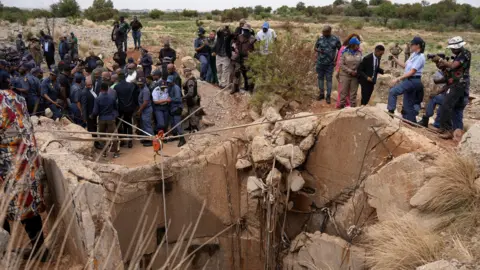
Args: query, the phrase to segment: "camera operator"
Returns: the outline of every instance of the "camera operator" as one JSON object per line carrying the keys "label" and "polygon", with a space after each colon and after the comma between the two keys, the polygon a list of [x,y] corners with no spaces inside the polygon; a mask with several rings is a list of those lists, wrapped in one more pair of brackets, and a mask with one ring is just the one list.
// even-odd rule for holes
{"label": "camera operator", "polygon": [[449,48],[455,56],[454,60],[451,62],[446,61],[437,55],[432,60],[448,69],[447,84],[449,88],[446,92],[444,101],[439,110],[440,118],[440,129],[441,133],[440,137],[444,139],[452,139],[454,130],[452,124],[453,112],[457,110],[461,111],[461,118],[463,121],[463,111],[468,102],[470,76],[469,73],[471,58],[471,53],[464,47],[466,43],[460,36],[449,39],[447,48]]}

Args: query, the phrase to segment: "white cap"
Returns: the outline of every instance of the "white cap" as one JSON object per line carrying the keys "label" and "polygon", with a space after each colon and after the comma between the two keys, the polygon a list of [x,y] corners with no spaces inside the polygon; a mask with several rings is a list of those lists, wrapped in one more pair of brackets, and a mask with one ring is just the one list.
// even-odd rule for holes
{"label": "white cap", "polygon": [[448,45],[447,48],[454,49],[459,49],[465,46],[466,44],[462,37],[458,36],[452,38],[448,41]]}

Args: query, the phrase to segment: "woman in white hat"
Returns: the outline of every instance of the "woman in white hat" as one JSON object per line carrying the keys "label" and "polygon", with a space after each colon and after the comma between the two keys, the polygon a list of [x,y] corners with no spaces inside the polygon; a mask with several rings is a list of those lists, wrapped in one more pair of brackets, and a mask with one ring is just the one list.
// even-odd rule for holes
{"label": "woman in white hat", "polygon": [[453,137],[452,117],[455,112],[456,116],[459,112],[463,121],[463,110],[468,102],[470,78],[469,74],[471,59],[471,53],[464,47],[466,44],[462,37],[459,36],[449,39],[447,48],[451,49],[452,53],[456,56],[453,61],[449,62],[437,56],[432,60],[450,69],[447,77],[447,84],[451,86],[446,93],[443,105],[440,108],[440,129],[442,133],[441,138],[448,139],[454,138]]}

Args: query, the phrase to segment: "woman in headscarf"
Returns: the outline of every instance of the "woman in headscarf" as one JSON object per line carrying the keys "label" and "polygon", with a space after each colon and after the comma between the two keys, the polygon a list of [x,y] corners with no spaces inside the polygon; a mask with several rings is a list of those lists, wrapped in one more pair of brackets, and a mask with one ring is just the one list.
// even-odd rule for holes
{"label": "woman in headscarf", "polygon": [[357,69],[361,62],[362,58],[362,54],[359,49],[360,47],[360,41],[355,37],[350,39],[348,47],[344,50],[341,57],[340,70],[340,82],[342,86],[341,90],[340,101],[340,108],[344,108],[346,105],[346,99],[348,95],[350,98],[350,103],[351,107],[356,107],[356,97],[359,83],[357,76]]}
{"label": "woman in headscarf", "polygon": [[[4,192],[0,203],[2,210],[6,211],[5,216],[5,220],[0,220],[3,224],[3,228],[10,233],[10,226],[8,221],[19,221],[23,224],[32,244],[32,251],[28,254],[24,254],[27,258],[36,254],[44,244],[44,238],[42,232],[42,220],[39,214],[45,209],[43,199],[43,189],[40,181],[44,173],[40,161],[32,124],[29,117],[25,100],[22,96],[18,95],[13,90],[0,90],[0,183]],[[42,257],[42,261],[46,259],[46,251]]]}
{"label": "woman in headscarf", "polygon": [[[340,73],[340,62],[343,51],[347,48],[348,45],[350,40],[354,37],[358,39],[361,43],[362,40],[358,34],[354,33],[352,33],[345,39],[340,49],[337,54],[335,70],[336,72],[336,76],[338,83],[338,95],[336,103],[336,108],[340,108],[341,91],[342,87],[339,77]],[[350,96],[347,96],[345,106],[350,106]],[[360,52],[362,51],[359,48]]]}

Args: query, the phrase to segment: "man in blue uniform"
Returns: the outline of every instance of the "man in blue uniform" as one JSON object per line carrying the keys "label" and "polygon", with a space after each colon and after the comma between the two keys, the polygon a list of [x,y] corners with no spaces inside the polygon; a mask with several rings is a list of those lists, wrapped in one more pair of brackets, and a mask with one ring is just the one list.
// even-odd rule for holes
{"label": "man in blue uniform", "polygon": [[[338,37],[332,35],[332,30],[329,25],[324,26],[322,31],[322,35],[317,41],[315,45],[315,50],[318,54],[317,58],[316,69],[318,76],[318,85],[320,92],[318,100],[326,99],[326,103],[330,104],[331,100],[330,98],[332,86],[332,81],[333,73],[337,52],[341,47],[341,43]],[[327,94],[325,97],[325,89],[324,80],[326,80],[327,86]]]}
{"label": "man in blue uniform", "polygon": [[[152,120],[152,111],[153,113],[151,102],[151,95],[150,91],[146,85],[146,80],[143,76],[137,79],[137,84],[139,89],[138,102],[139,107],[137,112],[137,116],[141,118],[141,128],[146,132],[153,135]],[[148,140],[142,142],[143,146],[147,147],[148,146],[152,146],[152,141]]]}
{"label": "man in blue uniform", "polygon": [[[170,114],[172,121],[172,128],[182,121],[182,116],[183,106],[181,88],[174,83],[174,77],[170,75],[167,79],[168,90],[169,94],[170,102]],[[181,125],[178,125],[173,132],[174,135],[182,135],[183,131]],[[177,146],[180,147],[187,143],[186,142],[185,138],[181,137]]]}
{"label": "man in blue uniform", "polygon": [[41,85],[41,93],[43,98],[45,99],[46,105],[52,111],[54,120],[58,119],[62,117],[61,109],[62,111],[63,107],[57,102],[60,97],[60,88],[58,82],[57,83],[58,70],[56,67],[52,67],[49,77],[44,80]]}

